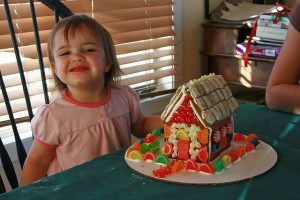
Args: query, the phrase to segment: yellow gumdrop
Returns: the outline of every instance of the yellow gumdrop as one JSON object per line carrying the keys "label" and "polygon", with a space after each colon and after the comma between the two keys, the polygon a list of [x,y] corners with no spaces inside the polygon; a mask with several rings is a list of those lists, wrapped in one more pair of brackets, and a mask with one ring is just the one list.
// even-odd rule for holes
{"label": "yellow gumdrop", "polygon": [[178,139],[187,140],[187,141],[190,140],[189,137],[188,132],[183,129],[179,129],[177,132],[177,137]]}
{"label": "yellow gumdrop", "polygon": [[166,152],[165,151],[165,147],[162,147],[161,150],[162,153]]}
{"label": "yellow gumdrop", "polygon": [[130,152],[128,156],[129,159],[136,160],[142,160],[142,155],[140,151],[134,150]]}
{"label": "yellow gumdrop", "polygon": [[223,155],[222,159],[224,162],[225,166],[223,167],[228,167],[231,163],[231,157],[228,155]]}

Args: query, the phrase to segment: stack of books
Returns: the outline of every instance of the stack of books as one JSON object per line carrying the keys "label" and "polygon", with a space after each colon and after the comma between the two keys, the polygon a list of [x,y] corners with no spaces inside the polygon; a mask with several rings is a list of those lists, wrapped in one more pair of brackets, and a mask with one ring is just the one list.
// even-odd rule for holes
{"label": "stack of books", "polygon": [[[257,22],[257,26],[256,35],[252,38],[250,47],[249,56],[265,58],[269,58],[276,59],[280,51],[287,33],[287,29],[289,25],[289,19],[285,16],[279,16],[275,24],[274,21],[276,15],[274,14],[269,15],[261,15]],[[249,35],[245,41],[241,43],[236,45],[236,55],[244,55],[246,48],[247,43],[249,39]]]}
{"label": "stack of books", "polygon": [[274,20],[276,16],[275,14],[271,14],[269,15],[262,15],[259,17],[257,26],[256,35],[258,37],[276,40],[280,41],[284,41],[287,33],[287,29],[289,25],[289,20],[287,16],[279,16],[274,24]]}

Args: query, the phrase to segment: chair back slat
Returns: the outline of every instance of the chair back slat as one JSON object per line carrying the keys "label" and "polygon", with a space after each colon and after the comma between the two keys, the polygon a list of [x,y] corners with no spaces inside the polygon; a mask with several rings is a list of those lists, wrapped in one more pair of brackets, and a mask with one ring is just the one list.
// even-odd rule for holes
{"label": "chair back slat", "polygon": [[0,194],[7,192],[6,191],[4,183],[1,175],[0,176]]}
{"label": "chair back slat", "polygon": [[24,94],[28,112],[30,120],[33,118],[33,113],[31,104],[29,94],[26,83],[26,78],[25,80],[24,72],[20,56],[20,54],[18,46],[14,28],[10,11],[8,2],[7,0],[3,0],[7,18],[8,23],[10,31],[11,38],[13,43],[14,49],[15,54],[18,65],[18,68],[22,84],[22,86]]}
{"label": "chair back slat", "polygon": [[39,61],[40,71],[42,82],[44,94],[45,102],[47,105],[49,102],[49,98],[47,84],[46,82],[45,69],[44,65],[42,52],[41,47],[39,34],[38,29],[37,21],[36,17],[35,8],[33,0],[30,0],[30,6],[31,14],[34,30],[35,37],[36,41],[36,45]]}
{"label": "chair back slat", "polygon": [[16,174],[14,168],[14,167],[9,156],[8,152],[6,150],[1,138],[0,139],[0,155],[3,168],[7,178],[13,190],[14,189],[18,187],[20,187],[19,186]]}
{"label": "chair back slat", "polygon": [[19,133],[16,124],[13,114],[13,113],[9,100],[6,90],[4,81],[3,80],[1,70],[0,72],[0,85],[3,96],[7,110],[10,120],[14,135],[16,144],[18,157],[20,164],[20,165],[23,170],[23,167],[27,154],[24,147],[19,135]]}

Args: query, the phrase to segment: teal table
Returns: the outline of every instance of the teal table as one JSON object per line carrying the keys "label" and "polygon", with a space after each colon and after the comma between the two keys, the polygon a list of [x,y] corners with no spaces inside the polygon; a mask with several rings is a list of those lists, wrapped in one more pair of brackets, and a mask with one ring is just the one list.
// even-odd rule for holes
{"label": "teal table", "polygon": [[202,186],[198,185],[183,185],[168,183],[149,178],[132,171],[126,164],[124,160],[124,155],[125,149],[103,156],[59,174],[45,178],[37,182],[24,187],[21,187],[0,196],[0,199],[9,199],[13,200],[22,199],[78,199],[82,200],[89,199],[184,199],[268,199],[300,199],[300,116],[279,112],[269,110],[267,107],[256,105],[245,105],[240,106],[237,111],[235,117],[235,127],[236,132],[248,134],[254,132],[258,134],[260,139],[271,145],[276,151],[279,157],[277,162],[271,170],[262,175],[252,179],[237,183],[225,185]]}

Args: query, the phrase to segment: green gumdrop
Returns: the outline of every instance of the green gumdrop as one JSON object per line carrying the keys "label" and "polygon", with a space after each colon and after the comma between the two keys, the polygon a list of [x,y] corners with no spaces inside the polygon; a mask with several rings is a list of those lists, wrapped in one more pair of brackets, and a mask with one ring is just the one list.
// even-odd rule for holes
{"label": "green gumdrop", "polygon": [[157,148],[153,149],[150,150],[155,154],[158,154],[160,151],[160,147]]}
{"label": "green gumdrop", "polygon": [[214,165],[214,171],[217,173],[223,172],[221,171],[224,169],[225,165],[224,161],[219,159],[219,160],[216,161]]}
{"label": "green gumdrop", "polygon": [[152,134],[156,135],[156,137],[161,136],[161,134],[159,130],[157,129],[153,129],[152,132]]}
{"label": "green gumdrop", "polygon": [[144,143],[142,143],[141,146],[142,150],[141,148],[141,153],[143,154],[147,152],[148,150],[149,152],[149,145],[148,145]]}
{"label": "green gumdrop", "polygon": [[157,140],[153,141],[152,143],[150,143],[148,148],[150,149],[148,150],[151,150],[159,147],[160,145],[159,141]]}
{"label": "green gumdrop", "polygon": [[156,159],[156,163],[158,163],[165,164],[165,165],[169,164],[169,158],[164,154],[159,154]]}

